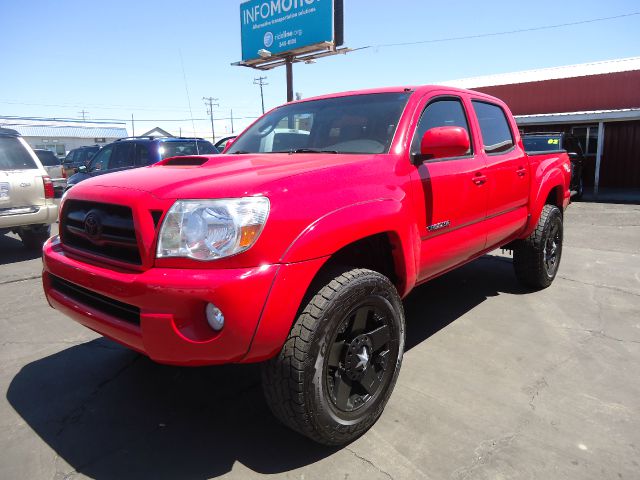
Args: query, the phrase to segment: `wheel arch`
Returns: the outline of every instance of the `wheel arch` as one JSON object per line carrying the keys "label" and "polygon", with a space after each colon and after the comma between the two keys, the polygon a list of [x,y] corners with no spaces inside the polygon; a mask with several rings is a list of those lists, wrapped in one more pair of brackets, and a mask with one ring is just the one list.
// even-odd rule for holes
{"label": "wheel arch", "polygon": [[401,203],[393,201],[379,201],[374,204],[366,203],[339,210],[320,219],[302,232],[283,255],[280,268],[275,279],[254,335],[251,346],[242,362],[252,362],[265,360],[273,356],[280,350],[302,307],[323,278],[340,265],[370,269],[387,276],[393,283],[401,297],[407,294],[415,283],[416,272],[412,246],[408,230],[403,232],[402,228],[408,229],[411,224],[401,218]]}

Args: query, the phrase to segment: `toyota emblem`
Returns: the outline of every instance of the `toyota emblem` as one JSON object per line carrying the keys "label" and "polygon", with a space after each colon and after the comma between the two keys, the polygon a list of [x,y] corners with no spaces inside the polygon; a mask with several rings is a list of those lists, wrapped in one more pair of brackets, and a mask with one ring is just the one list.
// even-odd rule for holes
{"label": "toyota emblem", "polygon": [[86,216],[84,220],[84,229],[87,236],[93,239],[100,237],[102,226],[99,216],[92,212],[89,212]]}

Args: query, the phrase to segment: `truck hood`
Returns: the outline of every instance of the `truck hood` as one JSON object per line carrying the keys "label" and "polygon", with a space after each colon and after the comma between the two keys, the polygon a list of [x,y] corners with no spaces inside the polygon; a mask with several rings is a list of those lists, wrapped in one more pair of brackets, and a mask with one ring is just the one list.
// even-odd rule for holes
{"label": "truck hood", "polygon": [[[76,187],[83,190],[97,186],[126,188],[144,191],[162,199],[219,198],[244,196],[262,193],[261,186],[286,177],[339,165],[366,161],[370,159],[370,155],[349,155],[314,153],[287,154],[268,154],[220,155],[185,157],[175,157],[152,166],[103,175],[86,180]],[[179,162],[192,165],[175,165]]]}

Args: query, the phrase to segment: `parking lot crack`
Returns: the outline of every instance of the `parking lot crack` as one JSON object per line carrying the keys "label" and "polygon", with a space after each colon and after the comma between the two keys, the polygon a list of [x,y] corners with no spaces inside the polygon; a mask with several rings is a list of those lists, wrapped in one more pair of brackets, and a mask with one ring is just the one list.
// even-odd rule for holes
{"label": "parking lot crack", "polygon": [[548,385],[545,378],[543,377],[536,382],[532,387],[533,391],[530,398],[529,405],[532,410],[535,410],[536,408],[534,403],[536,399],[540,394],[540,391],[547,387]]}
{"label": "parking lot crack", "polygon": [[452,473],[451,478],[458,480],[463,480],[473,476],[473,473],[491,461],[491,459],[501,452],[503,450],[509,447],[518,434],[517,432],[502,436],[494,439],[490,439],[482,442],[474,449],[474,458],[471,463],[467,466],[459,468]]}
{"label": "parking lot crack", "polygon": [[371,466],[378,471],[389,478],[393,480],[393,477],[387,472],[383,470],[370,460],[362,456],[357,453],[352,449],[348,447],[345,447],[345,450],[349,451],[352,454],[357,458],[363,462]]}
{"label": "parking lot crack", "polygon": [[603,288],[616,291],[622,293],[640,297],[640,293],[635,292],[618,287],[609,285],[587,282],[571,278],[564,276],[558,275],[557,277],[568,281],[577,283],[598,288]]}
{"label": "parking lot crack", "polygon": [[617,338],[610,335],[606,334],[604,330],[598,330],[578,328],[566,327],[561,327],[567,330],[578,331],[582,332],[587,333],[593,336],[623,343],[631,343],[640,344],[640,340],[626,339]]}
{"label": "parking lot crack", "polygon": [[2,281],[0,281],[0,285],[5,285],[10,284],[27,281],[41,278],[41,274],[37,274],[39,275],[35,275],[13,279]]}
{"label": "parking lot crack", "polygon": [[68,426],[79,423],[87,409],[87,406],[98,396],[102,389],[115,380],[127,370],[133,366],[141,357],[136,355],[128,362],[106,379],[99,383],[91,393],[75,408],[60,421],[61,425],[56,436],[60,436]]}

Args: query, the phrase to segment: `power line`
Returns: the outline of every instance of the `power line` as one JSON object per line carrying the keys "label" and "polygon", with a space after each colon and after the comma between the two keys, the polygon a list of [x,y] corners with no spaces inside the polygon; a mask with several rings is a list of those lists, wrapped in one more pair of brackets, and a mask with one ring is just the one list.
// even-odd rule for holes
{"label": "power line", "polygon": [[602,17],[580,21],[521,29],[472,35],[453,37],[407,42],[383,44],[371,45],[372,46],[361,47],[357,50],[372,48],[392,47],[434,43],[439,43],[452,41],[474,39],[489,37],[536,31],[545,30],[592,23],[606,21],[623,18],[640,15],[640,12],[632,12],[630,13],[607,17]]}

